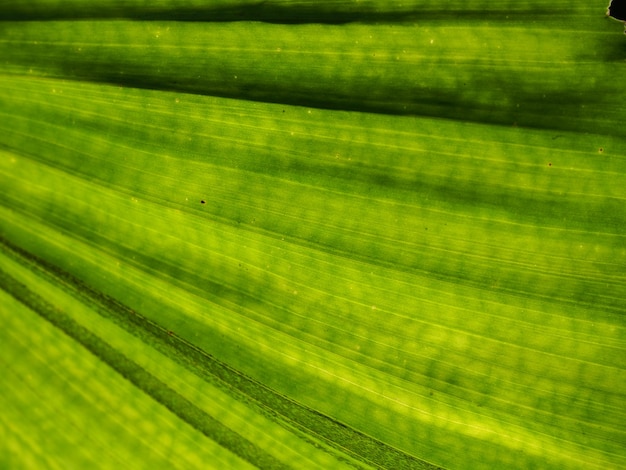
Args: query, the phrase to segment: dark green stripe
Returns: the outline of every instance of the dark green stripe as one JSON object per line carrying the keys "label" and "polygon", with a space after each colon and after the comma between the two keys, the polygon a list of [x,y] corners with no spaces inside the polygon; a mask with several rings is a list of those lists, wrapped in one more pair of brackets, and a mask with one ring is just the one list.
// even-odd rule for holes
{"label": "dark green stripe", "polygon": [[[319,22],[335,24],[356,21],[400,21],[410,19],[455,18],[471,16],[497,19],[514,17],[535,18],[539,15],[561,15],[584,9],[564,0],[554,0],[550,2],[535,0],[520,2],[479,2],[474,4],[463,0],[453,0],[443,3],[437,0],[411,0],[400,2],[391,2],[387,0],[341,1],[230,0],[226,1],[186,0],[182,2],[170,0],[149,2],[128,0],[123,2],[116,0],[67,0],[63,2],[44,0],[32,0],[28,2],[5,2],[0,7],[0,14],[4,19],[24,20],[82,19],[87,18],[128,18],[146,20],[164,19],[191,21],[238,21],[245,20],[290,23]],[[586,9],[593,11],[593,4]]]}

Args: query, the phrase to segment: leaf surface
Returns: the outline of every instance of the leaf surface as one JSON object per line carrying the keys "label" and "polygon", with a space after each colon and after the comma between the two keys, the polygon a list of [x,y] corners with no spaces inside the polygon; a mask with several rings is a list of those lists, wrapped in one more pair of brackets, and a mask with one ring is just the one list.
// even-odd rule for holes
{"label": "leaf surface", "polygon": [[[577,1],[560,20],[531,2],[516,3],[508,18],[491,19],[508,4],[451,3],[450,10],[468,13],[460,18],[438,12],[430,2],[408,2],[401,12],[389,2],[365,2],[362,9],[337,1],[312,6],[275,1],[261,7],[281,22],[181,22],[185,9],[159,3],[161,17],[134,21],[104,18],[134,17],[141,8],[103,2],[102,18],[94,18],[85,2],[76,15],[93,19],[68,22],[70,10],[41,1],[29,15],[18,6],[3,6],[8,21],[0,23],[0,260],[0,310],[3,320],[2,455],[13,467],[115,466],[265,468],[613,468],[626,465],[624,400],[626,377],[626,251],[624,87],[616,78],[625,70],[623,35],[587,5]],[[378,16],[379,22],[336,23],[329,13]],[[315,11],[328,24],[301,24],[282,15]],[[231,16],[244,4],[229,3]]]}

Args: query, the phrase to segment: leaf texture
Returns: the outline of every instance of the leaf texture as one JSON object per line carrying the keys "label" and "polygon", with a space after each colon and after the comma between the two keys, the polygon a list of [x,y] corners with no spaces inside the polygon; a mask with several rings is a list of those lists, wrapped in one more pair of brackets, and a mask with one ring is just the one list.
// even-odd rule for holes
{"label": "leaf texture", "polygon": [[[622,129],[624,88],[617,78],[625,70],[623,36],[602,16],[607,6],[575,2],[562,18],[535,2],[452,2],[447,13],[432,2],[262,2],[215,2],[209,6],[102,2],[100,16],[87,2],[61,6],[40,0],[30,10],[4,3],[0,28],[0,294],[2,321],[2,463],[15,468],[119,467],[244,468],[618,468],[625,465],[626,309],[626,136]],[[203,10],[205,22],[180,21],[190,12]]]}

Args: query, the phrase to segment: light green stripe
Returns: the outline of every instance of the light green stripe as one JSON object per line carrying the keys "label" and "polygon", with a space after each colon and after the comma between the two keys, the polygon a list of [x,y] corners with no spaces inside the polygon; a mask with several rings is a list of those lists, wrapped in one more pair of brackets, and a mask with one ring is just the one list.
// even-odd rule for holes
{"label": "light green stripe", "polygon": [[[60,273],[47,273],[47,277],[62,276],[55,281],[63,281],[65,293],[53,292],[55,288],[47,285],[23,267],[17,269],[13,261],[6,260],[14,273],[35,282],[39,291],[60,300],[65,296],[75,304],[70,314],[78,322],[99,336],[106,337],[117,350],[127,354],[157,377],[167,378],[168,385],[208,413],[215,414],[219,420],[234,428],[237,432],[263,443],[267,451],[288,465],[297,460],[299,469],[312,464],[312,468],[343,468],[342,461],[365,469],[367,462],[387,468],[433,468],[427,464],[401,453],[297,404],[254,382],[192,347],[173,338],[181,334],[207,345],[224,343],[225,334],[234,329],[236,339],[245,323],[230,326],[226,320],[219,327],[217,336],[199,322],[208,307],[215,314],[219,313],[205,303],[201,304],[187,293],[165,286],[170,295],[170,304],[159,303],[157,312],[152,312],[145,302],[150,303],[145,290],[136,291],[145,308],[160,322],[175,331],[176,335],[160,326],[140,319],[134,312],[116,304],[113,300],[96,295],[91,299],[87,287],[81,284],[71,285],[75,281]],[[107,255],[72,242],[74,252],[81,252],[85,269],[97,275],[101,266],[109,264]],[[157,302],[162,300],[163,286],[151,277],[126,267],[126,279],[141,288],[152,284]],[[82,288],[83,292],[79,297],[98,307],[99,313],[110,320],[101,319],[71,298],[72,290]],[[64,251],[69,243],[60,243],[64,238],[48,231],[46,247]],[[141,338],[143,344],[111,323],[111,319]],[[150,344],[169,356],[165,358],[145,345]],[[247,405],[231,402],[233,394]],[[268,417],[292,433],[288,433],[264,417]],[[233,344],[239,354],[241,345],[236,340]],[[258,338],[253,338],[251,345],[258,346]],[[194,372],[195,376],[180,367],[182,365]],[[22,242],[30,236],[22,231]],[[199,328],[204,331],[203,338],[198,338]],[[21,259],[28,264],[38,261]],[[228,405],[219,406],[224,400],[229,401]],[[65,309],[62,301],[57,308]],[[318,451],[311,450],[310,445],[314,445]],[[111,265],[120,265],[113,259]],[[174,340],[176,347],[168,346]],[[250,404],[257,414],[251,413]],[[110,278],[111,270],[104,275]]]}
{"label": "light green stripe", "polygon": [[[297,460],[299,468],[344,468],[340,462],[323,452],[312,452],[307,443],[267,419],[256,410],[245,405],[199,376],[193,374],[181,366],[181,358],[176,362],[145,344],[155,341],[144,333],[142,337],[136,337],[116,325],[110,320],[121,322],[112,311],[102,316],[107,310],[106,304],[98,305],[94,300],[87,297],[78,301],[72,297],[73,286],[65,286],[64,291],[36,276],[31,271],[3,256],[3,267],[9,268],[18,281],[27,282],[42,296],[56,299],[56,308],[65,312],[70,317],[97,337],[106,338],[111,346],[134,361],[145,370],[183,396],[214,419],[238,433],[244,438],[253,440],[267,452],[288,466]],[[231,456],[229,460],[218,465],[230,466],[235,461],[238,468],[248,464]],[[90,391],[91,396],[105,398],[109,393],[106,388]],[[197,459],[180,465],[199,467],[203,461]],[[92,305],[80,303],[90,299]],[[219,456],[221,452],[216,452],[215,457]]]}
{"label": "light green stripe", "polygon": [[[122,351],[115,349],[62,312],[65,306],[48,304],[22,284],[3,271],[0,271],[0,282],[9,289],[14,297],[31,308],[44,319],[63,331],[67,335],[78,342],[140,390],[149,395],[157,402],[176,414],[181,420],[190,424],[222,447],[229,450],[245,461],[249,462],[258,467],[279,469],[287,467],[235,433],[195,406],[169,386],[159,380],[143,368],[126,357]],[[96,383],[100,389],[90,390],[84,385],[93,385],[94,381],[82,380],[64,380],[73,387],[72,391],[68,390],[68,396],[75,398],[106,398],[107,396],[101,384]],[[88,462],[96,462],[98,451],[91,446],[83,446],[74,444],[79,452],[94,452],[94,455],[77,456],[70,459]],[[79,428],[87,429],[93,425],[93,418],[86,413],[78,413],[82,421],[75,423]],[[156,460],[163,462],[168,456],[155,445]],[[132,434],[120,437],[126,440]],[[108,334],[116,334],[109,329]],[[47,359],[42,355],[41,360]]]}
{"label": "light green stripe", "polygon": [[3,410],[2,423],[10,428],[17,425],[16,434],[10,433],[0,445],[5,449],[12,447],[19,455],[13,468],[29,468],[28,460],[29,454],[35,459],[31,468],[65,468],[76,465],[103,468],[143,468],[148,465],[158,466],[168,460],[172,468],[206,465],[212,468],[231,465],[243,468],[244,463],[181,422],[159,404],[147,402],[141,392],[63,333],[36,317],[35,313],[13,299],[2,289],[3,339],[3,352],[13,354],[11,358],[3,354],[2,394]]}

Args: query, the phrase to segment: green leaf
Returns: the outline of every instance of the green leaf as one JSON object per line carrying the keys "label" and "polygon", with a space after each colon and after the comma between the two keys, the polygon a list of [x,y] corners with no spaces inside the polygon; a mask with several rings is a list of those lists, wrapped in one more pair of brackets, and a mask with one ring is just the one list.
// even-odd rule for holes
{"label": "green leaf", "polygon": [[[13,468],[142,467],[161,468],[618,468],[626,465],[626,234],[626,144],[623,77],[626,47],[619,25],[605,20],[605,4],[516,2],[451,2],[447,12],[433,2],[220,2],[182,5],[102,2],[98,11],[89,2],[39,2],[29,10],[19,5],[1,5],[0,44],[0,314],[2,319],[0,464]],[[208,22],[187,22],[192,11]]]}
{"label": "green leaf", "polygon": [[[151,21],[5,22],[0,39],[0,52],[5,59],[7,72],[50,77],[61,77],[113,83],[125,86],[163,89],[310,106],[401,114],[415,114],[500,124],[609,133],[620,116],[626,92],[616,76],[616,64],[626,59],[619,35],[607,42],[605,17],[600,15],[587,21],[596,27],[566,29],[552,18],[540,27],[529,28],[526,24],[459,19],[412,23],[328,25],[324,24],[278,25],[245,22],[223,23],[173,22]],[[549,102],[558,102],[560,106],[548,106]]]}

